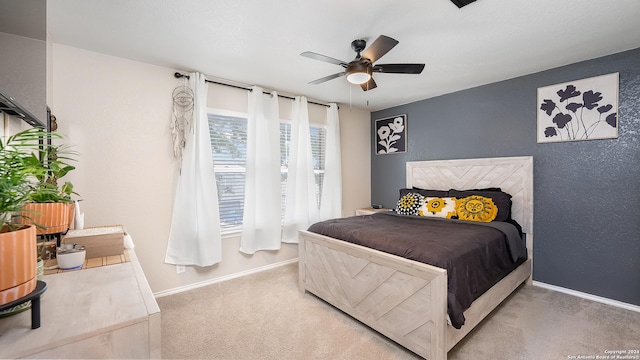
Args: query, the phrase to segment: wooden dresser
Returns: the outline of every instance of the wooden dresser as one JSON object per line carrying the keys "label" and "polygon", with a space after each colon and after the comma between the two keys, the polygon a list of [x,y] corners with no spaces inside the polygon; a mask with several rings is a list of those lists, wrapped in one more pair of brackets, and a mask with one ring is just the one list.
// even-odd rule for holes
{"label": "wooden dresser", "polygon": [[80,270],[64,272],[45,276],[44,280],[49,288],[41,297],[41,328],[31,329],[30,310],[7,318],[0,319],[0,358],[161,358],[161,326],[160,311],[135,254],[131,249],[128,254],[129,262]]}

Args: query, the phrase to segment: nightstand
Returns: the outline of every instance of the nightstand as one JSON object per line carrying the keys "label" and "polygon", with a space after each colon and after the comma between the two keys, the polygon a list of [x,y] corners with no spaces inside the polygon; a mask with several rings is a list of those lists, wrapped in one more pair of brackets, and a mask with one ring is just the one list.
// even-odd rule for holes
{"label": "nightstand", "polygon": [[391,210],[392,209],[384,208],[377,209],[371,208],[360,208],[362,209],[357,209],[355,212],[356,215],[370,215],[379,212],[386,212]]}

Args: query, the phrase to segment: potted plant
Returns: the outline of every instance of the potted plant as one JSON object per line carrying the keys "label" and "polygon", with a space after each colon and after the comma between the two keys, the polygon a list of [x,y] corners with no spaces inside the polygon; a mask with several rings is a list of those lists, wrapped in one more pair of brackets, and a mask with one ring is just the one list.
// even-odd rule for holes
{"label": "potted plant", "polygon": [[21,211],[24,205],[28,200],[32,191],[31,174],[38,169],[33,167],[29,160],[34,151],[38,151],[41,131],[35,128],[23,131],[7,138],[6,142],[0,141],[0,306],[25,296],[34,290],[36,286],[37,239],[34,225],[16,223],[16,219],[21,217]]}
{"label": "potted plant", "polygon": [[[37,234],[56,234],[64,232],[69,228],[73,217],[74,203],[70,195],[75,194],[72,183],[67,181],[58,186],[58,180],[76,168],[68,162],[75,160],[76,153],[72,151],[65,145],[48,145],[43,147],[37,152],[31,154],[26,160],[32,175],[35,180],[28,198],[28,203],[24,206],[23,219],[28,219],[37,226]],[[59,134],[42,132],[42,136],[50,138],[62,138]]]}

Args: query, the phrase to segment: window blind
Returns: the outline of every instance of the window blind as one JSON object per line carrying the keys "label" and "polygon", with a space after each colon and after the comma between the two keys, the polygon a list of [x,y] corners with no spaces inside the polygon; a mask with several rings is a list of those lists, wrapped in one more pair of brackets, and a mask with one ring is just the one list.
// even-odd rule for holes
{"label": "window blind", "polygon": [[[244,208],[244,187],[246,167],[247,123],[246,117],[234,116],[212,113],[208,114],[210,139],[213,154],[214,168],[218,191],[221,226],[228,231],[241,226]],[[319,205],[324,174],[325,158],[326,129],[322,127],[311,127],[310,131],[316,190],[316,198]],[[291,124],[282,121],[280,125],[281,173],[281,207],[283,215],[286,202],[286,195],[288,168],[290,153],[291,131]]]}

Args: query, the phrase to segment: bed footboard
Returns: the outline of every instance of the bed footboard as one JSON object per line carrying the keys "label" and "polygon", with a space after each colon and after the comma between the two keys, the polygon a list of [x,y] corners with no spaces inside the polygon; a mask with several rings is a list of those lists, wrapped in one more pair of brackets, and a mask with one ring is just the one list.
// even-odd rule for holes
{"label": "bed footboard", "polygon": [[446,337],[447,291],[447,275],[446,270],[306,231],[301,231],[299,238],[299,288],[301,292],[309,291],[346,313],[406,348],[423,357],[432,360],[445,360],[447,351]]}

